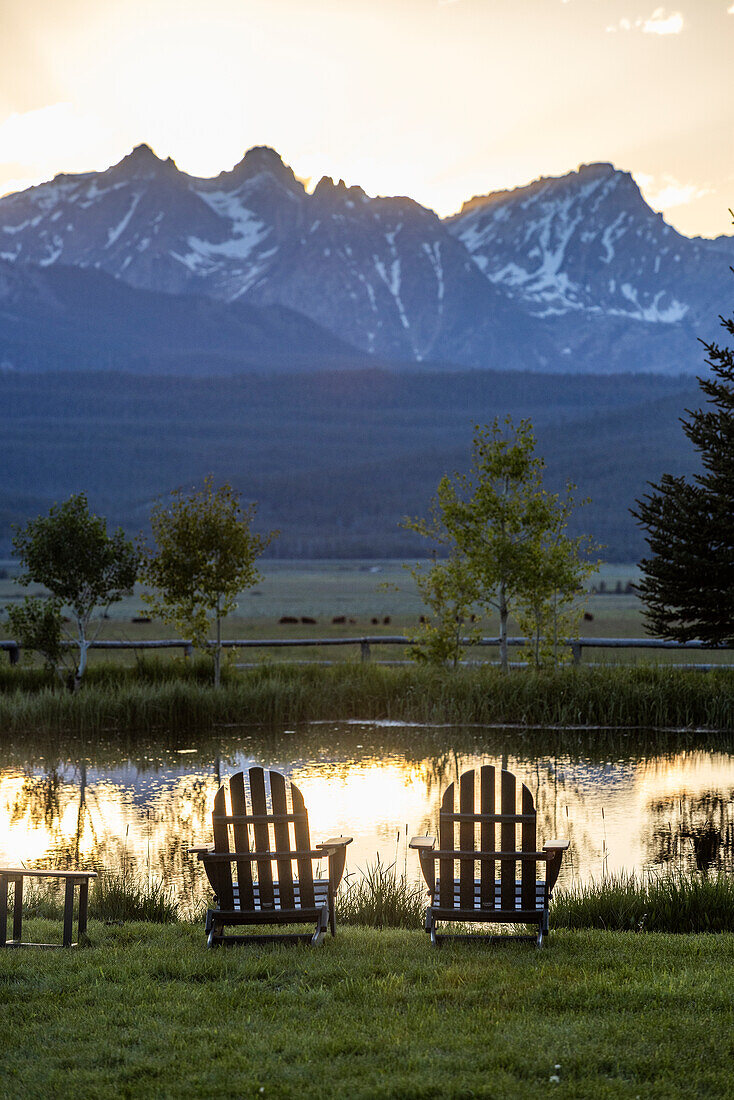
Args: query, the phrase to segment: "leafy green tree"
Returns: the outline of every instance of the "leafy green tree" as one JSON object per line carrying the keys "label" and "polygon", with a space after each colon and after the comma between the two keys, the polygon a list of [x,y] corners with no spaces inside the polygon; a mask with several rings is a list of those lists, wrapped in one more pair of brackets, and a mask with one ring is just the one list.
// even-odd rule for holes
{"label": "leafy green tree", "polygon": [[557,498],[551,526],[528,544],[525,565],[525,581],[517,599],[514,614],[522,634],[529,639],[526,655],[536,668],[547,666],[555,667],[570,660],[571,655],[567,647],[560,644],[565,638],[577,636],[585,604],[583,583],[597,568],[598,562],[585,557],[595,549],[586,535],[572,538],[566,534],[567,521],[574,506],[570,491],[565,499]]}
{"label": "leafy green tree", "polygon": [[496,418],[491,425],[475,426],[470,473],[442,477],[428,519],[405,519],[403,526],[433,540],[461,563],[461,575],[472,580],[466,597],[499,614],[501,668],[508,669],[508,621],[511,611],[534,606],[537,617],[553,594],[569,600],[589,568],[581,559],[589,540],[566,538],[566,522],[573,507],[572,486],[568,486],[565,500],[544,490],[542,480],[545,463],[535,452],[535,438],[529,420],[522,420],[516,429],[509,417],[502,423]]}
{"label": "leafy green tree", "polygon": [[155,590],[143,596],[154,612],[202,648],[209,648],[209,635],[213,624],[216,629],[216,638],[212,646],[215,686],[219,686],[221,670],[221,620],[235,608],[237,594],[261,580],[255,561],[278,532],[261,535],[250,530],[257,506],[242,507],[239,493],[226,484],[216,488],[210,475],[201,490],[187,493],[177,490],[171,493],[169,502],[160,502],[151,513],[151,525],[156,547],[145,555],[140,578]]}
{"label": "leafy green tree", "polygon": [[[703,343],[712,375],[697,379],[709,407],[686,412],[689,419],[681,419],[683,430],[699,453],[704,472],[689,479],[664,474],[658,483],[650,483],[651,492],[637,501],[632,513],[644,529],[651,555],[640,562],[643,577],[637,588],[645,604],[645,618],[653,634],[680,641],[698,638],[715,644],[734,640],[734,349],[713,343]],[[730,336],[734,336],[734,319],[721,318],[721,324]]]}
{"label": "leafy green tree", "polygon": [[15,534],[13,544],[23,570],[19,578],[21,584],[42,584],[49,590],[54,602],[43,614],[40,608],[25,604],[26,626],[29,632],[44,635],[53,652],[51,640],[53,615],[59,621],[62,606],[69,609],[76,627],[75,641],[77,652],[73,680],[74,691],[80,686],[86,667],[89,646],[96,636],[90,636],[90,627],[96,611],[105,609],[133,590],[138,566],[138,552],[120,528],[108,536],[105,519],[90,512],[86,494],[73,494],[63,505],[54,505],[46,516],[38,516]]}
{"label": "leafy green tree", "polygon": [[19,603],[7,605],[8,622],[15,639],[27,653],[37,652],[42,658],[46,669],[63,679],[64,651],[62,639],[63,630],[61,604],[54,597],[43,598],[27,596]]}
{"label": "leafy green tree", "polygon": [[461,638],[467,635],[471,638],[479,633],[474,626],[467,628],[477,597],[474,581],[465,558],[455,552],[447,558],[436,560],[427,568],[417,564],[409,569],[429,613],[419,627],[418,637],[410,652],[416,660],[431,664],[456,666],[465,654]]}

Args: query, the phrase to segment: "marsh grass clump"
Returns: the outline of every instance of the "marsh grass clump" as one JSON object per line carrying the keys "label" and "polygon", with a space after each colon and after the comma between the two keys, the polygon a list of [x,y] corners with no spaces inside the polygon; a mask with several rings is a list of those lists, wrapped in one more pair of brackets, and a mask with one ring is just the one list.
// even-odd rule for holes
{"label": "marsh grass clump", "polygon": [[[91,735],[103,730],[147,732],[156,729],[204,732],[223,724],[246,723],[272,727],[320,719],[338,721],[348,716],[425,723],[520,725],[539,727],[619,727],[726,730],[734,728],[734,674],[728,670],[702,673],[668,667],[526,669],[506,674],[489,665],[452,670],[427,667],[387,667],[372,663],[345,662],[329,667],[267,662],[243,672],[223,665],[221,689],[212,690],[210,661],[148,661],[134,669],[104,664],[88,670],[84,691],[74,694],[50,687],[41,670],[0,669],[0,727],[12,736],[31,731],[70,731]],[[36,681],[28,674],[38,672]]]}
{"label": "marsh grass clump", "polygon": [[349,876],[337,899],[337,916],[340,923],[379,928],[417,928],[422,924],[426,905],[425,891],[419,883],[410,884],[404,875],[398,877],[395,864],[383,865],[378,855],[376,862],[355,874]]}
{"label": "marsh grass clump", "polygon": [[97,879],[90,896],[89,907],[89,917],[104,922],[144,921],[151,923],[176,923],[179,918],[179,906],[171,890],[158,881],[148,882],[126,871],[118,874],[104,871]]}
{"label": "marsh grass clump", "polygon": [[551,925],[555,928],[584,929],[600,929],[615,931],[682,933],[734,932],[734,876],[723,873],[675,873],[656,875],[650,872],[640,878],[631,874],[623,874],[557,892],[551,907]]}
{"label": "marsh grass clump", "polygon": [[43,882],[26,879],[23,884],[23,917],[29,919],[35,918],[57,920],[63,918],[63,892],[58,882],[48,881]]}

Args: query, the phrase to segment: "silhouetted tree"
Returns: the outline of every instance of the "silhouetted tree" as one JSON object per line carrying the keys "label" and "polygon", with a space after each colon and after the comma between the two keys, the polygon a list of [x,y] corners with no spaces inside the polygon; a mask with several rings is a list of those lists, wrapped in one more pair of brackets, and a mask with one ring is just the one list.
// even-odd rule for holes
{"label": "silhouetted tree", "polygon": [[[681,641],[698,638],[714,644],[734,640],[734,349],[703,342],[712,375],[698,380],[709,407],[685,412],[690,419],[680,419],[685,433],[699,453],[704,472],[689,479],[664,474],[632,512],[646,532],[651,555],[640,562],[643,578],[637,588],[646,606],[645,619],[653,631],[660,636]],[[719,318],[728,335],[734,336],[734,318]]]}

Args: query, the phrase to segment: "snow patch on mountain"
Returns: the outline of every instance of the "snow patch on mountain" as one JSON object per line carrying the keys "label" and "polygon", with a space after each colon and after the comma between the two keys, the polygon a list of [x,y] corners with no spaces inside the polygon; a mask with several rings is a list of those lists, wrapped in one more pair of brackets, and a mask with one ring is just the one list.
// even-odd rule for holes
{"label": "snow patch on mountain", "polygon": [[108,248],[116,242],[125,230],[130,222],[138,206],[142,196],[142,192],[137,192],[133,194],[130,207],[117,226],[108,229],[107,234],[107,242],[105,247]]}

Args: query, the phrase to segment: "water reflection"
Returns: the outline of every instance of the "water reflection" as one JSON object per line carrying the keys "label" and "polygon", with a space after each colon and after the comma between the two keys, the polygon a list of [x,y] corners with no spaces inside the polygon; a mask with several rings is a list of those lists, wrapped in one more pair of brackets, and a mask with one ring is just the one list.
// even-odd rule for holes
{"label": "water reflection", "polygon": [[299,785],[308,805],[313,840],[346,833],[356,838],[348,857],[352,869],[373,861],[377,855],[417,878],[417,866],[406,845],[411,834],[436,831],[440,792],[465,769],[487,763],[509,767],[533,791],[538,811],[539,838],[568,836],[572,843],[560,880],[599,878],[606,873],[668,867],[734,871],[734,753],[689,744],[647,753],[630,751],[631,738],[586,741],[555,731],[463,730],[325,724],[266,734],[231,732],[202,744],[157,743],[24,745],[0,754],[0,861],[12,864],[123,868],[171,884],[191,904],[205,889],[200,866],[186,857],[186,844],[210,840],[211,803],[223,777],[257,763],[282,771]]}

